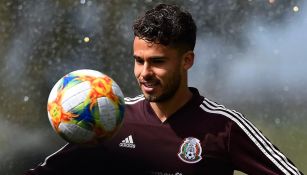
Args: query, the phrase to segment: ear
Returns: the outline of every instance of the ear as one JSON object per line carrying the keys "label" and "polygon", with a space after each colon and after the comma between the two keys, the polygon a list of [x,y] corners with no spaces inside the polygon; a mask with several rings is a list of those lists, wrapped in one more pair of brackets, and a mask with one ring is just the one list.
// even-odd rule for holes
{"label": "ear", "polygon": [[191,50],[189,51],[187,51],[183,56],[183,66],[185,70],[186,70],[190,69],[193,65],[194,63],[194,59],[195,55],[193,51]]}

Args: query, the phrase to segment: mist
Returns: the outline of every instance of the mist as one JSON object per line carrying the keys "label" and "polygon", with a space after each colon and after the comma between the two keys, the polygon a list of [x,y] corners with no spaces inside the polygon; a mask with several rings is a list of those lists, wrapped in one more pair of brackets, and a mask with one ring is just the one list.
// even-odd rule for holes
{"label": "mist", "polygon": [[[74,70],[87,68],[101,71],[110,76],[119,84],[126,96],[134,96],[140,93],[133,74],[133,59],[131,53],[131,45],[133,37],[131,25],[136,16],[148,7],[157,3],[153,1],[136,2],[132,0],[92,1],[88,0],[72,1],[47,0],[15,1],[5,0],[0,6],[0,67],[0,92],[0,120],[0,174],[6,175],[19,174],[26,170],[34,167],[66,143],[54,132],[47,117],[47,98],[52,87],[62,76]],[[243,113],[250,120],[297,165],[300,170],[306,171],[307,158],[303,153],[307,145],[307,135],[305,127],[307,123],[307,111],[306,107],[307,95],[307,68],[307,43],[307,24],[306,1],[258,1],[254,0],[242,1],[235,1],[231,0],[221,1],[206,0],[174,1],[165,1],[183,5],[190,10],[195,19],[198,26],[198,37],[195,50],[195,62],[189,73],[189,85],[198,88],[203,95],[225,106]],[[88,41],[83,39],[88,37]]]}
{"label": "mist", "polygon": [[[289,100],[297,98],[305,102],[307,84],[306,73],[307,57],[306,46],[307,36],[305,32],[307,29],[307,12],[302,10],[297,12],[293,12],[293,16],[288,16],[286,20],[288,24],[271,25],[264,23],[259,18],[255,17],[250,21],[243,24],[245,40],[243,49],[231,43],[228,43],[218,36],[203,36],[197,41],[196,50],[196,57],[194,66],[191,71],[190,78],[190,83],[195,86],[199,87],[203,92],[208,93],[213,97],[229,102],[233,99],[245,101],[252,98],[270,98],[275,96],[278,91]],[[305,9],[306,3],[299,8]],[[267,91],[272,94],[268,96]]]}

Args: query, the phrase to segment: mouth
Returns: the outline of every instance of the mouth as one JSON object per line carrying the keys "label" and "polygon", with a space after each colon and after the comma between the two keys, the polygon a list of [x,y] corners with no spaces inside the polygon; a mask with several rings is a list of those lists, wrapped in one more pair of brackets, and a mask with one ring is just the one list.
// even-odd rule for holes
{"label": "mouth", "polygon": [[143,91],[147,93],[153,93],[157,87],[158,83],[158,82],[153,81],[149,82],[145,81],[140,81],[140,84]]}

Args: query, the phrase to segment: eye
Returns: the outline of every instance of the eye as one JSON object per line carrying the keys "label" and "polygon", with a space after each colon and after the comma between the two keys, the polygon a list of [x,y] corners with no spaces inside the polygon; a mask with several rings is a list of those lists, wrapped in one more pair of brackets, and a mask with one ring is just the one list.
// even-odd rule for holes
{"label": "eye", "polygon": [[138,64],[144,64],[144,60],[138,57],[133,57],[135,58],[135,62]]}
{"label": "eye", "polygon": [[166,62],[166,59],[162,57],[156,57],[158,58],[153,58],[151,61],[151,63],[156,65],[160,65]]}
{"label": "eye", "polygon": [[161,64],[165,62],[165,60],[163,59],[156,59],[152,60],[152,63],[155,64]]}

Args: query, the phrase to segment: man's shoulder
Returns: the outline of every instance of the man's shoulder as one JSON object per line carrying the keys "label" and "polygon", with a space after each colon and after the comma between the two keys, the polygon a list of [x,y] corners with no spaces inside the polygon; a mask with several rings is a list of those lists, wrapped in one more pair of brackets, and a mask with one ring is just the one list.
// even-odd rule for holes
{"label": "man's shoulder", "polygon": [[139,115],[143,114],[144,109],[144,105],[145,99],[144,95],[137,95],[139,96],[131,97],[126,97],[124,98],[125,104],[125,116],[131,118],[129,117]]}
{"label": "man's shoulder", "polygon": [[125,97],[124,100],[126,105],[129,106],[135,105],[145,100],[145,99],[144,95],[140,94],[142,95],[138,95],[134,97]]}
{"label": "man's shoulder", "polygon": [[206,113],[210,116],[214,116],[214,118],[225,120],[237,123],[239,119],[240,120],[244,119],[245,121],[244,115],[239,112],[237,112],[237,111],[224,106],[224,105],[218,103],[205,97],[204,96],[202,103],[200,104],[200,108]]}

